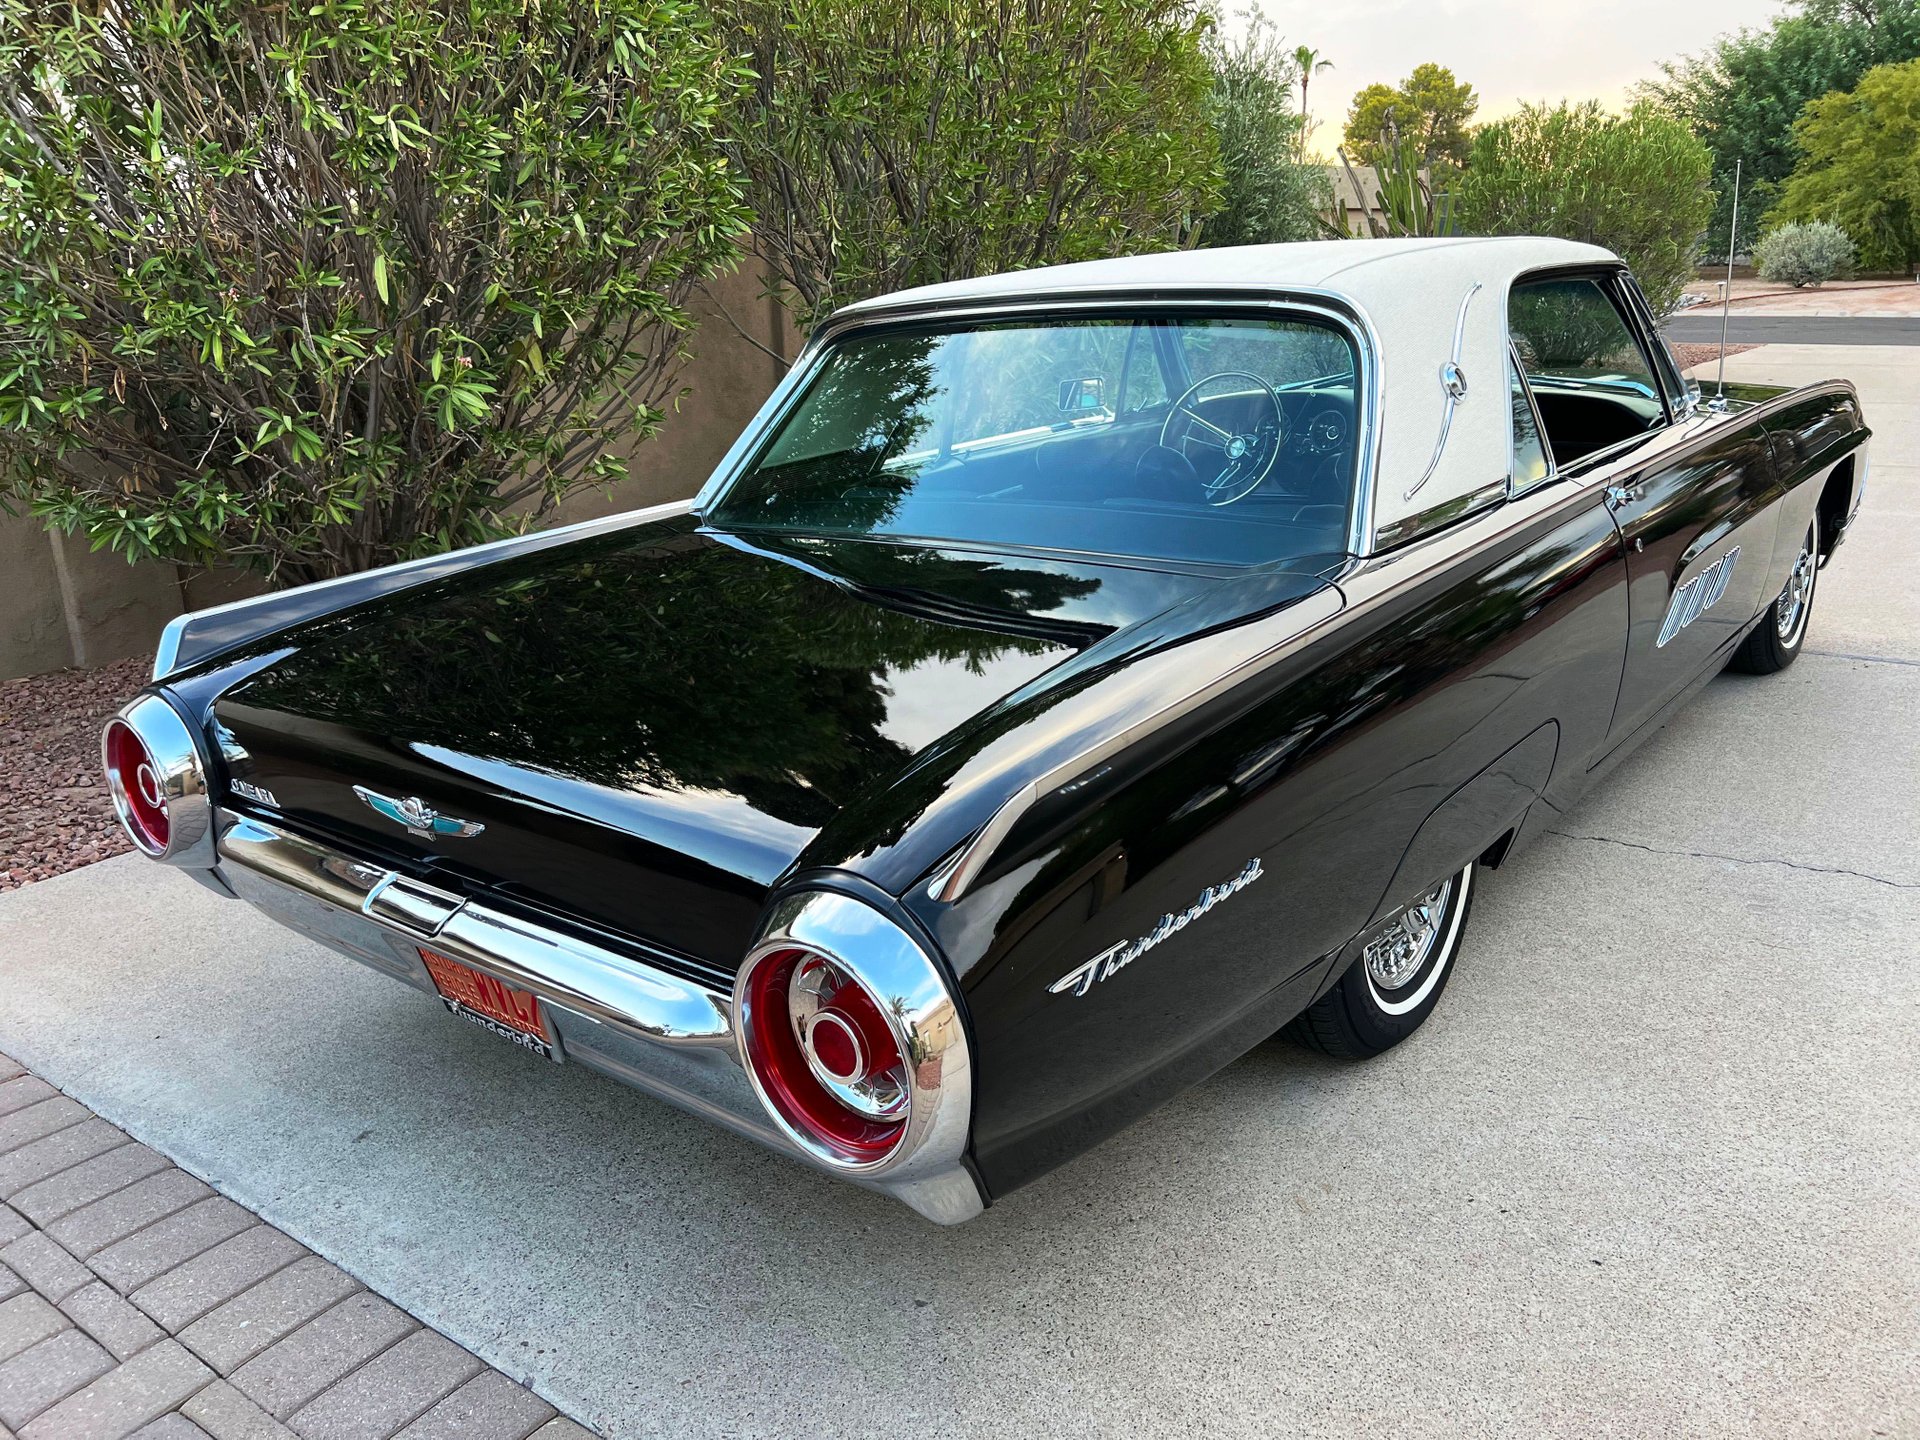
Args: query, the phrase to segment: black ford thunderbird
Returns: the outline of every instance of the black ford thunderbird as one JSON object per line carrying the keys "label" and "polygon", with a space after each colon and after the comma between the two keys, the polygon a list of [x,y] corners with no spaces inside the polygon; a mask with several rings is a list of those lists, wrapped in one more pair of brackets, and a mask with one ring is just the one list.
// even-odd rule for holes
{"label": "black ford thunderbird", "polygon": [[186,615],[166,632],[151,688],[107,727],[103,755],[121,820],[145,852],[440,1001],[449,1012],[539,1056],[587,1064],[949,1223],[966,1219],[1282,1030],[1335,1056],[1371,1056],[1409,1036],[1436,1006],[1462,946],[1474,887],[1724,666],[1779,671],[1802,647],[1819,573],[1847,532],[1866,482],[1866,429],[1851,386],[1733,387],[1705,399],[1683,379],[1630,275],[1611,253],[1555,240],[1328,243],[1115,260],[944,285],[857,304],[831,318],[696,499]]}

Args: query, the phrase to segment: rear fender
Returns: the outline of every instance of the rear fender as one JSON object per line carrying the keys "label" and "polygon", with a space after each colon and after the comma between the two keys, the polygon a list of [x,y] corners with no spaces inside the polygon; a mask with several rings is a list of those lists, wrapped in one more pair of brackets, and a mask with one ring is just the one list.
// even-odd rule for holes
{"label": "rear fender", "polygon": [[1387,919],[1412,900],[1487,851],[1507,833],[1517,828],[1551,776],[1559,741],[1559,724],[1550,720],[1526,736],[1437,806],[1415,833],[1400,864],[1369,921],[1368,930]]}

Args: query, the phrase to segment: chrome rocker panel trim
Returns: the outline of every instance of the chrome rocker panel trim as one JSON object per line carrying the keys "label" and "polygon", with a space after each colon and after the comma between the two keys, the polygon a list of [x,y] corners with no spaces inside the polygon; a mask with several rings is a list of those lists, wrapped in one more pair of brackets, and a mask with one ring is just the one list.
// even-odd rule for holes
{"label": "chrome rocker panel trim", "polygon": [[759,1099],[740,1058],[732,1020],[731,995],[390,871],[257,818],[222,816],[217,874],[225,889],[294,931],[438,998],[417,948],[424,945],[540,996],[557,1056],[573,1060],[835,1176],[891,1195],[935,1223],[958,1224],[985,1209],[979,1187],[962,1162],[970,1094],[951,1094],[937,1145],[922,1146],[898,1174],[853,1173],[822,1162],[783,1134]]}

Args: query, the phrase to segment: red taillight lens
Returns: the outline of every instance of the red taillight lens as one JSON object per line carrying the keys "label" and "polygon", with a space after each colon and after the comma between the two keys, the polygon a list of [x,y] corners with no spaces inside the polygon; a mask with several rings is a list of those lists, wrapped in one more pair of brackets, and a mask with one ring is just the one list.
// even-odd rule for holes
{"label": "red taillight lens", "polygon": [[883,1159],[898,1143],[905,1130],[910,1097],[908,1068],[894,1029],[874,997],[844,967],[813,951],[795,949],[765,956],[747,978],[743,1024],[746,1056],[767,1098],[788,1124],[853,1164]]}
{"label": "red taillight lens", "polygon": [[144,743],[129,725],[117,720],[109,725],[104,747],[108,781],[120,818],[137,845],[152,856],[163,855],[169,846],[171,828],[167,799],[158,767]]}

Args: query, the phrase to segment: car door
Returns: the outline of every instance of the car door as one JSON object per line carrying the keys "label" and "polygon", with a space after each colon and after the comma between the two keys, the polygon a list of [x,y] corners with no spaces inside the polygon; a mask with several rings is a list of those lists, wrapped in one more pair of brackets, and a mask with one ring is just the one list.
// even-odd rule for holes
{"label": "car door", "polygon": [[1629,624],[1620,690],[1602,754],[1630,736],[1708,667],[1719,663],[1759,610],[1772,546],[1777,488],[1765,436],[1757,425],[1697,409],[1676,393],[1677,371],[1655,359],[1657,341],[1643,326],[1623,278],[1596,271],[1516,285],[1510,315],[1516,349],[1560,469],[1601,486],[1624,545],[1629,577]]}

